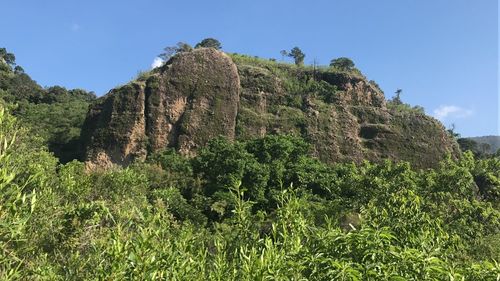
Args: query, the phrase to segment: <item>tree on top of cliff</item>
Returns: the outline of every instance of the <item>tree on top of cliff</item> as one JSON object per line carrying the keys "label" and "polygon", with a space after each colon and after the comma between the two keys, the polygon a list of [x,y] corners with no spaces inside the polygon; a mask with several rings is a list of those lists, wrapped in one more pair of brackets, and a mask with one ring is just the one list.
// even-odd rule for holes
{"label": "tree on top of cliff", "polygon": [[168,46],[164,48],[164,52],[160,54],[159,54],[158,58],[159,56],[163,61],[167,61],[168,60],[177,53],[186,52],[191,51],[193,48],[188,44],[184,42],[179,42],[174,46]]}
{"label": "tree on top of cliff", "polygon": [[403,91],[403,90],[398,88],[395,93],[396,95],[392,100],[393,103],[398,104],[403,104],[402,100],[401,100],[400,96]]}
{"label": "tree on top of cliff", "polygon": [[0,48],[0,59],[1,59],[6,63],[11,66],[14,66],[15,64],[15,59],[16,59],[14,54],[7,52],[8,51],[4,48]]}
{"label": "tree on top of cliff", "polygon": [[304,61],[305,55],[299,47],[293,47],[295,48],[291,49],[290,53],[288,53],[288,56],[293,58],[295,62],[296,65],[300,65],[299,66],[304,64]]}
{"label": "tree on top of cliff", "polygon": [[220,50],[222,47],[221,43],[216,39],[212,38],[205,38],[200,42],[195,45],[195,48],[205,47],[208,48],[214,48],[218,50]]}
{"label": "tree on top of cliff", "polygon": [[341,70],[348,71],[353,69],[355,65],[353,61],[350,59],[346,57],[339,57],[341,58],[332,59],[329,66],[337,68]]}

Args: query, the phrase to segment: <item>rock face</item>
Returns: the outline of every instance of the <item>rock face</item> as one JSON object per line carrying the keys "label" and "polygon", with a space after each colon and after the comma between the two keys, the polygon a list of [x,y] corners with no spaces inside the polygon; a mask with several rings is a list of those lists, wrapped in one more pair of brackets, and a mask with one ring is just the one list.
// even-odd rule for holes
{"label": "rock face", "polygon": [[148,151],[154,151],[168,147],[174,147],[184,153],[189,154],[212,138],[221,135],[234,140],[236,119],[239,101],[239,78],[236,66],[226,54],[212,49],[200,49],[187,53],[183,53],[173,58],[145,81],[136,81],[113,90],[99,100],[89,111],[82,133],[86,149],[86,159],[90,160],[91,165],[106,166],[113,164],[126,165],[135,159],[145,158]]}
{"label": "rock face", "polygon": [[88,113],[82,129],[82,134],[85,145],[86,153],[86,159],[92,160],[88,164],[104,167],[110,166],[114,163],[121,164],[127,164],[131,162],[136,158],[145,157],[147,152],[145,144],[146,137],[145,132],[146,125],[145,114],[145,96],[144,85],[137,83],[133,83],[114,90],[113,90],[106,96],[100,99],[91,106]]}
{"label": "rock face", "polygon": [[415,167],[430,167],[436,165],[446,153],[458,154],[458,147],[438,121],[415,110],[400,110],[389,108],[382,92],[375,83],[369,82],[360,74],[326,70],[319,71],[257,60],[235,55],[231,57],[213,49],[202,48],[176,55],[166,65],[151,72],[145,77],[113,90],[94,104],[89,111],[82,133],[89,165],[108,166],[113,164],[126,165],[135,159],[141,159],[150,153],[170,146],[185,154],[192,154],[212,138],[221,135],[231,139],[245,139],[263,136],[267,134],[293,134],[301,136],[313,145],[313,154],[326,162],[353,161],[389,159],[411,161]]}
{"label": "rock face", "polygon": [[[366,159],[375,162],[385,159],[409,161],[417,168],[434,167],[446,154],[459,155],[459,150],[455,140],[449,137],[443,125],[438,121],[414,109],[389,109],[383,94],[376,84],[359,75],[328,71],[317,73],[306,70],[299,74],[293,72],[291,76],[279,77],[274,73],[283,73],[284,70],[263,66],[257,67],[243,60],[237,63],[242,87],[237,126],[237,139],[244,139],[263,136],[268,133],[290,133],[301,136],[313,145],[313,154],[325,162],[360,162]],[[305,81],[312,86],[304,86],[298,96],[293,90],[300,81]],[[311,77],[318,81],[311,84]]]}

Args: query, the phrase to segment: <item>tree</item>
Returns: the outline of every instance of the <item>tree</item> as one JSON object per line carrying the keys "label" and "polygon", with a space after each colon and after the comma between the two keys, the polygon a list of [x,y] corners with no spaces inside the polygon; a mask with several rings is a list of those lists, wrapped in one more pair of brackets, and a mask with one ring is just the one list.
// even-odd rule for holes
{"label": "tree", "polygon": [[222,47],[221,43],[216,39],[212,38],[206,38],[202,40],[202,41],[195,45],[195,48],[205,47],[206,48],[214,48],[218,50],[220,50]]}
{"label": "tree", "polygon": [[15,55],[11,53],[7,53],[4,57],[4,59],[6,62],[8,64],[12,66],[15,65],[15,59],[16,61]]}
{"label": "tree", "polygon": [[173,46],[169,46],[162,49],[165,51],[157,56],[163,60],[163,61],[167,61],[176,54],[176,48]]}
{"label": "tree", "polygon": [[284,61],[285,56],[288,56],[288,52],[286,50],[282,50],[281,49],[280,54],[282,57],[282,61]]}
{"label": "tree", "polygon": [[337,68],[341,70],[348,71],[353,69],[355,65],[353,61],[350,59],[346,57],[339,57],[341,58],[333,59],[331,60],[330,65],[332,67],[333,67]]}
{"label": "tree", "polygon": [[290,52],[288,55],[288,56],[293,58],[295,62],[296,65],[300,66],[304,64],[304,61],[305,55],[301,50],[299,47],[294,47]]}
{"label": "tree", "polygon": [[403,104],[402,100],[401,100],[400,96],[403,90],[398,88],[395,93],[397,95],[393,98],[392,102],[395,104]]}
{"label": "tree", "polygon": [[15,61],[16,59],[14,54],[7,52],[8,51],[4,48],[0,48],[0,59],[3,59],[4,62],[11,66],[13,66],[15,65]]}
{"label": "tree", "polygon": [[24,70],[21,66],[17,65],[16,67],[15,65],[14,72],[16,74],[20,74],[24,73]]}
{"label": "tree", "polygon": [[456,128],[455,124],[453,123],[452,123],[450,128],[448,129],[447,130],[447,131],[450,135],[451,136],[456,139],[456,138],[460,138],[460,134],[455,132]]}
{"label": "tree", "polygon": [[193,49],[192,46],[184,42],[178,42],[176,46],[177,46],[177,51],[178,53],[183,52],[188,52],[192,50]]}
{"label": "tree", "polygon": [[167,61],[176,54],[179,53],[184,52],[188,52],[192,50],[192,47],[188,44],[183,42],[179,42],[174,46],[169,46],[164,48],[164,52],[159,55],[158,58],[159,56],[162,60]]}

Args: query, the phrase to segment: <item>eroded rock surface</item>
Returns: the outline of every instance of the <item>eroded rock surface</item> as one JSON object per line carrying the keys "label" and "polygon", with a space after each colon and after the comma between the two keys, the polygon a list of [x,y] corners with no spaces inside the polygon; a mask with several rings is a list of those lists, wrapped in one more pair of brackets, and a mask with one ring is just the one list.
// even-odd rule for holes
{"label": "eroded rock surface", "polygon": [[203,48],[176,55],[164,66],[154,70],[145,77],[113,90],[94,104],[89,111],[82,133],[86,147],[86,158],[90,166],[106,167],[115,164],[126,165],[135,159],[142,159],[149,153],[169,147],[175,148],[183,154],[192,155],[212,138],[222,135],[230,139],[245,139],[263,136],[267,134],[294,134],[305,138],[313,147],[313,154],[326,162],[361,161],[365,159],[376,161],[385,159],[410,161],[415,167],[434,167],[447,153],[458,154],[458,147],[439,121],[415,110],[389,110],[383,93],[377,86],[358,73],[324,70],[320,71],[235,57],[235,62],[228,55],[214,49]]}
{"label": "eroded rock surface", "polygon": [[107,166],[111,164],[127,165],[134,159],[145,157],[148,151],[154,151],[168,147],[173,147],[186,154],[191,153],[210,139],[220,135],[233,139],[235,135],[235,127],[239,98],[240,83],[236,66],[227,55],[214,49],[205,48],[177,55],[145,81],[136,81],[113,90],[97,102],[90,110],[85,123],[83,134],[86,146],[86,158],[89,162],[99,166]]}

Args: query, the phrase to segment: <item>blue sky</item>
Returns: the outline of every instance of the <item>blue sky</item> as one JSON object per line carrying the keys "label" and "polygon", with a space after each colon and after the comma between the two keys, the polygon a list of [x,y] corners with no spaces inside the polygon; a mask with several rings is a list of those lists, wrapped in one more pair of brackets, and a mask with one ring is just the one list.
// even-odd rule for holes
{"label": "blue sky", "polygon": [[135,77],[138,71],[149,69],[154,58],[165,47],[182,41],[194,44],[207,37],[215,37],[223,43],[223,50],[270,58],[280,58],[279,51],[298,46],[306,53],[305,63],[312,63],[314,58],[321,64],[327,64],[334,57],[349,56],[367,77],[378,82],[389,99],[397,88],[403,89],[402,100],[410,104],[423,106],[427,113],[441,119],[446,127],[454,123],[458,132],[465,136],[499,134],[498,49],[498,0],[340,0],[303,1],[259,0],[246,1],[232,0],[190,1],[144,0],[140,1],[124,0],[88,1],[66,0],[3,0],[0,21],[0,45],[15,53],[18,63],[42,86],[60,85],[70,88],[82,88],[103,95],[110,89]]}

